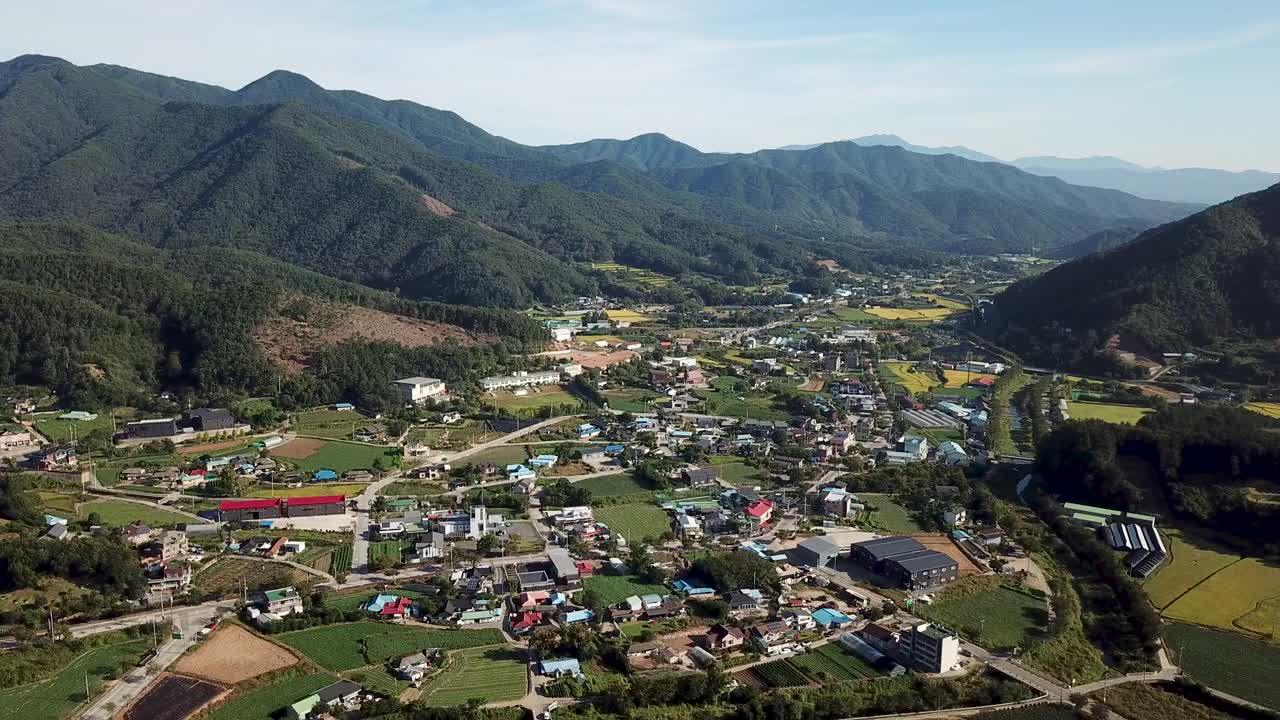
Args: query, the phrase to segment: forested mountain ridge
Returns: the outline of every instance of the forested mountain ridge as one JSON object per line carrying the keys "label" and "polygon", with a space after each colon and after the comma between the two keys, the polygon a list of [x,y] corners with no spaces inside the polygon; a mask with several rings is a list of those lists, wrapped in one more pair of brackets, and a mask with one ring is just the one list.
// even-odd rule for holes
{"label": "forested mountain ridge", "polygon": [[1241,336],[1271,338],[1280,336],[1280,185],[1212,207],[1185,219],[1150,230],[1125,246],[1064,264],[1040,276],[1017,283],[996,298],[1000,325],[996,330],[1005,345],[1062,363],[1094,353],[1109,336],[1119,333],[1157,350],[1182,351]]}
{"label": "forested mountain ridge", "polygon": [[1061,246],[1124,221],[1150,226],[1192,213],[1197,207],[1144,200],[1117,192],[1071,186],[1054,179],[1037,177],[1003,165],[973,161],[951,155],[923,155],[885,145],[863,147],[849,142],[829,143],[802,151],[776,150],[745,154],[705,153],[655,132],[627,140],[608,140],[535,148],[491,135],[453,113],[402,101],[386,101],[350,91],[329,91],[294,73],[276,71],[238,91],[219,93],[203,86],[110,66],[95,66],[95,71],[161,99],[189,99],[230,104],[291,101],[389,129],[434,152],[481,165],[519,183],[560,182],[575,190],[603,193],[697,220],[736,224],[759,232],[777,230],[809,239],[858,238],[861,246],[901,246],[902,241],[951,252],[996,252]]}

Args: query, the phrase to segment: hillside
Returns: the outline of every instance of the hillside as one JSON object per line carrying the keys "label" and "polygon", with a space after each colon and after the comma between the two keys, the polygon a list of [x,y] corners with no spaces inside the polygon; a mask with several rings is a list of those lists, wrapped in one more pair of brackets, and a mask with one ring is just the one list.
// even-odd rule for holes
{"label": "hillside", "polygon": [[1008,345],[1042,361],[1062,364],[1089,356],[1113,335],[1119,334],[1134,343],[1159,351],[1184,351],[1245,337],[1274,338],[1280,334],[1280,189],[1279,185],[1211,208],[1183,220],[1151,230],[1120,248],[1064,264],[1038,277],[1015,284],[996,299],[1000,325],[992,330]]}
{"label": "hillside", "polygon": [[1068,245],[1057,248],[1049,256],[1055,259],[1064,260],[1072,260],[1096,253],[1117,248],[1133,240],[1144,230],[1140,226],[1120,226],[1100,231]]}
{"label": "hillside", "polygon": [[[914,153],[933,155],[952,154],[960,157],[978,162],[1002,162],[997,158],[963,146],[925,146],[913,144],[894,134],[875,134],[854,138],[850,138],[844,141],[863,146],[897,146]],[[802,145],[788,145],[776,149],[783,150],[808,150],[819,147],[822,143]]]}
{"label": "hillside", "polygon": [[1047,157],[1043,158],[1026,158],[1014,161],[1014,165],[1032,174],[1058,178],[1073,184],[1115,189],[1141,197],[1175,202],[1210,204],[1223,202],[1243,194],[1260,190],[1280,181],[1280,173],[1270,173],[1254,170],[1238,172],[1205,168],[1187,168],[1175,169],[1147,168],[1115,158],[1089,158],[1074,160]]}

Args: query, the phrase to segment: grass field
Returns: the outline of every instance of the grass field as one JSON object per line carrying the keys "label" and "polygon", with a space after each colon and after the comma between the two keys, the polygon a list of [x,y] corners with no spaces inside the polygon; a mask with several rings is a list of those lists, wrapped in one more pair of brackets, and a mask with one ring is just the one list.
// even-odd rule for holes
{"label": "grass field", "polygon": [[610,475],[584,480],[573,484],[577,487],[589,490],[596,497],[614,497],[652,491],[653,487],[640,484],[631,473],[619,473],[614,475]]}
{"label": "grass field", "polygon": [[[424,627],[367,622],[323,626],[279,635],[277,639],[299,651],[324,668],[333,671],[344,671],[382,662],[388,659],[430,648],[452,650],[500,644],[504,642],[501,633],[493,629],[467,630],[443,630]],[[362,640],[367,648],[367,659],[361,652]]]}
{"label": "grass field", "polygon": [[421,442],[438,451],[450,450],[455,451],[468,448],[472,445],[484,442],[498,435],[488,430],[483,423],[471,421],[449,425],[415,426],[409,430],[407,438],[409,442]]}
{"label": "grass field", "polygon": [[882,494],[860,493],[859,498],[869,506],[875,506],[878,510],[869,512],[867,518],[863,521],[866,525],[892,533],[913,533],[922,532],[923,528],[914,520],[910,516],[906,508],[894,501],[891,496]]}
{"label": "grass field", "polygon": [[585,589],[594,591],[609,605],[617,604],[629,596],[651,594],[665,594],[669,592],[664,586],[645,583],[636,576],[604,575],[585,577],[583,584]]}
{"label": "grass field", "polygon": [[608,320],[615,322],[628,322],[632,324],[639,324],[651,321],[650,317],[641,313],[630,310],[609,310],[604,313]]}
{"label": "grass field", "polygon": [[372,562],[379,558],[388,557],[397,562],[401,562],[403,558],[403,551],[407,548],[412,548],[414,543],[410,541],[391,540],[375,542],[369,544],[369,561]]}
{"label": "grass field", "polygon": [[860,657],[846,651],[835,643],[827,643],[792,659],[795,664],[808,675],[819,681],[829,678],[836,681],[855,680],[880,676],[880,672]]}
{"label": "grass field", "polygon": [[519,396],[505,392],[485,401],[495,405],[500,408],[515,411],[527,411],[556,406],[571,405],[577,406],[582,404],[581,400],[565,390],[556,388],[551,388],[540,391],[530,391],[528,395]]}
{"label": "grass field", "polygon": [[90,697],[96,697],[103,689],[104,677],[118,669],[123,661],[135,661],[149,648],[149,641],[139,639],[93,648],[49,679],[42,682],[0,690],[0,718],[18,720],[59,720],[72,716],[75,709],[86,700],[85,687],[87,674]]}
{"label": "grass field", "polygon": [[145,505],[115,500],[96,500],[80,505],[80,519],[87,519],[90,513],[98,513],[104,525],[112,527],[123,527],[139,520],[152,527],[162,527],[194,522],[192,518]]}
{"label": "grass field", "polygon": [[717,465],[715,469],[721,473],[721,477],[726,481],[735,484],[742,484],[754,481],[760,478],[763,473],[761,469],[739,462]]}
{"label": "grass field", "polygon": [[328,495],[341,495],[352,496],[357,495],[368,486],[364,483],[320,483],[316,484],[308,484],[299,488],[290,488],[279,484],[274,489],[269,486],[262,486],[250,492],[249,497],[279,498],[288,497],[304,497]]}
{"label": "grass field", "polygon": [[705,411],[709,414],[736,417],[746,417],[762,420],[784,420],[789,417],[787,413],[775,407],[771,395],[750,391],[739,393],[735,388],[735,379],[727,377],[721,377],[712,381],[710,389],[695,390],[694,394],[705,401],[706,406]]}
{"label": "grass field", "polygon": [[1068,413],[1072,419],[1082,420],[1091,419],[1096,419],[1118,424],[1135,424],[1145,415],[1152,412],[1150,408],[1122,405],[1075,401],[1068,401]]}
{"label": "grass field", "polygon": [[75,505],[78,497],[64,493],[48,491],[39,491],[37,495],[45,512],[71,519],[76,517]]}
{"label": "grass field", "polygon": [[845,307],[835,308],[831,311],[836,317],[840,321],[848,323],[857,322],[870,322],[882,319],[859,308]]}
{"label": "grass field", "polygon": [[[324,444],[315,452],[305,458],[293,461],[301,471],[313,473],[319,470],[332,470],[340,475],[350,470],[359,469],[372,470],[375,458],[387,456],[388,448],[384,447],[348,442],[332,441]],[[392,452],[398,454],[398,450],[392,449]]]}
{"label": "grass field", "polygon": [[1253,402],[1246,405],[1246,408],[1252,411],[1266,416],[1273,419],[1280,419],[1280,403],[1268,402]]}
{"label": "grass field", "polygon": [[1239,560],[1239,556],[1224,549],[1220,549],[1207,542],[1186,536],[1178,530],[1165,529],[1161,531],[1162,538],[1170,552],[1170,559],[1165,566],[1144,583],[1144,588],[1154,606],[1159,609],[1164,609],[1189,590],[1223,568]]}
{"label": "grass field", "polygon": [[[68,442],[73,436],[82,438],[87,434],[96,430],[102,430],[109,434],[112,430],[113,424],[111,414],[105,411],[98,414],[97,419],[80,421],[57,419],[61,412],[36,418],[33,422],[38,431],[53,442]],[[122,427],[124,421],[117,418],[117,425]]]}
{"label": "grass field", "polygon": [[374,422],[367,417],[355,411],[340,411],[328,409],[317,409],[292,415],[292,428],[301,435],[305,435],[333,439],[350,439],[358,427]]}
{"label": "grass field", "polygon": [[522,445],[512,445],[508,446],[498,446],[487,449],[470,456],[458,462],[458,466],[479,465],[487,463],[493,463],[501,468],[507,464],[522,463],[529,458]]}
{"label": "grass field", "polygon": [[292,670],[275,677],[269,684],[235,694],[229,699],[204,716],[201,720],[269,720],[280,716],[278,711],[336,681],[337,677],[324,673],[305,673],[300,670]]}
{"label": "grass field", "polygon": [[649,412],[650,407],[645,400],[656,399],[662,397],[656,393],[645,389],[624,389],[622,390],[607,390],[602,393],[609,405],[610,409],[622,412],[630,412],[634,413]]}
{"label": "grass field", "polygon": [[1280,599],[1280,566],[1254,558],[1245,558],[1218,571],[1164,609],[1165,617],[1227,630],[1242,628],[1249,631],[1268,634],[1280,628],[1276,623],[1280,619],[1275,602]]}
{"label": "grass field", "polygon": [[1043,635],[1047,628],[1048,619],[1047,602],[1002,585],[998,578],[981,576],[963,579],[950,585],[936,596],[933,605],[917,605],[914,611],[921,616],[962,633],[983,647],[1000,648],[1025,647],[1029,638]]}
{"label": "grass field", "polygon": [[527,672],[523,654],[509,648],[483,648],[453,653],[450,658],[451,667],[425,686],[420,700],[429,706],[453,706],[462,705],[472,698],[482,698],[487,702],[517,701],[527,693]]}
{"label": "grass field", "polygon": [[885,362],[880,364],[880,371],[884,379],[891,383],[899,385],[912,394],[918,394],[926,392],[932,387],[941,384],[935,374],[927,373],[920,373],[912,372],[911,369],[914,363],[908,362]]}
{"label": "grass field", "polygon": [[867,313],[880,319],[891,320],[920,321],[936,321],[950,316],[962,311],[951,308],[926,308],[918,309],[873,307],[865,309]]}
{"label": "grass field", "polygon": [[934,294],[920,294],[915,297],[935,304],[943,308],[958,310],[969,310],[970,306],[964,302],[950,299]]}
{"label": "grass field", "polygon": [[1214,688],[1280,711],[1280,683],[1275,682],[1280,675],[1280,646],[1249,639],[1237,634],[1225,633],[1175,622],[1165,629],[1166,645],[1174,655],[1173,659],[1192,679]]}
{"label": "grass field", "polygon": [[597,508],[594,512],[595,520],[608,526],[610,530],[623,536],[630,542],[635,542],[647,537],[657,537],[670,528],[670,521],[666,513],[655,505],[639,504],[624,504]]}

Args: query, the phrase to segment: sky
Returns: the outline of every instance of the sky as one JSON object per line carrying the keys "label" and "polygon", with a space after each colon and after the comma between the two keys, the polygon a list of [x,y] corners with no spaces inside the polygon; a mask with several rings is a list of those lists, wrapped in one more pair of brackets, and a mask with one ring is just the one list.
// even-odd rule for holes
{"label": "sky", "polygon": [[1214,3],[1167,0],[884,3],[855,0],[757,3],[751,0],[360,0],[152,1],[4,0],[0,58],[30,53],[58,56],[77,64],[111,63],[236,89],[275,69],[293,70],[330,89],[351,89],[451,110],[491,132],[528,144],[551,144],[661,132],[706,151],[743,151],[892,132],[920,145],[962,145],[1008,160],[1030,155],[1113,155],[1149,166],[1280,170],[1280,99],[1274,70],[1280,67],[1280,5],[1273,0]]}

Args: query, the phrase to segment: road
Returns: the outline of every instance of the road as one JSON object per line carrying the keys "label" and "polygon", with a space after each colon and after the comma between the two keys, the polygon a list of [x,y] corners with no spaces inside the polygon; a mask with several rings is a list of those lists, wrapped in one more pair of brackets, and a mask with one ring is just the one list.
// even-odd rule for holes
{"label": "road", "polygon": [[77,638],[128,628],[149,623],[153,621],[171,620],[182,623],[195,622],[197,629],[210,621],[210,618],[234,611],[235,601],[219,600],[192,606],[179,606],[128,615],[117,618],[80,624],[71,626],[72,635]]}
{"label": "road", "polygon": [[90,623],[73,629],[73,633],[80,637],[83,630],[94,629],[100,633],[123,626],[110,627],[109,624],[127,620],[132,624],[148,623],[152,618],[170,620],[181,633],[181,637],[176,639],[169,636],[158,646],[156,656],[145,666],[133,670],[114,683],[78,716],[86,720],[109,720],[121,709],[126,707],[144,692],[153,678],[172,664],[199,640],[198,631],[213,618],[221,618],[235,609],[229,604],[215,602],[198,606],[173,608],[162,612],[146,613],[101,623]]}

